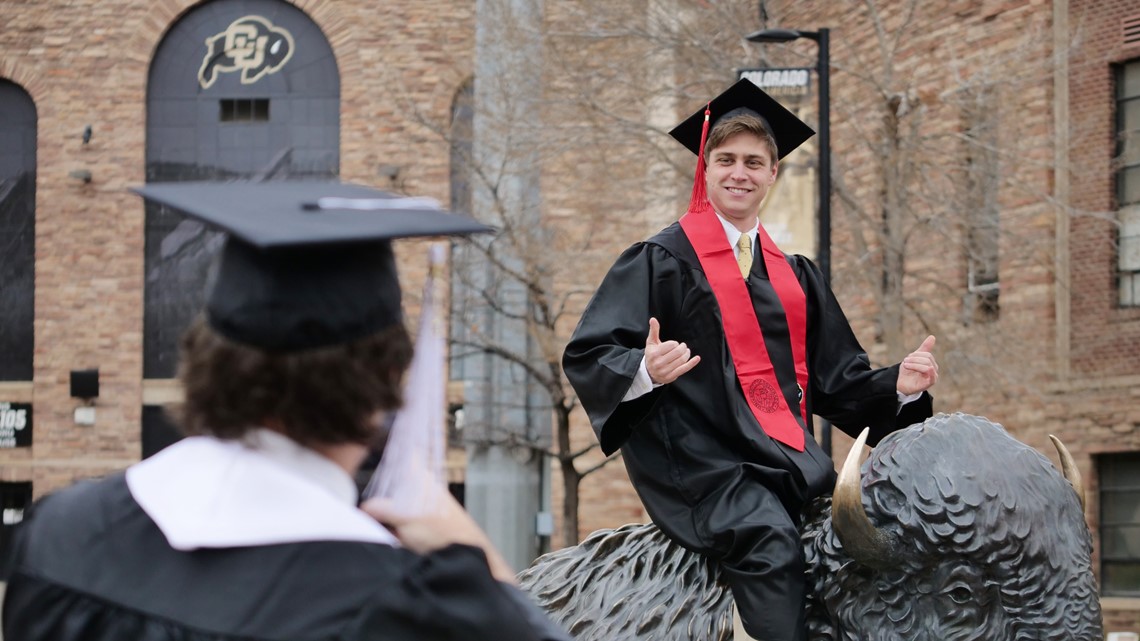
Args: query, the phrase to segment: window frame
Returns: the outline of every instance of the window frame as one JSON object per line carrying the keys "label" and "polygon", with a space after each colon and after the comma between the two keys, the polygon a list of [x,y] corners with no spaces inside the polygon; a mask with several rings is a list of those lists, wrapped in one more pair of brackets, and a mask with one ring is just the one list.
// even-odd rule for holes
{"label": "window frame", "polygon": [[[1131,170],[1136,180],[1140,182],[1140,149],[1133,153],[1136,157],[1134,162],[1127,164],[1128,140],[1134,137],[1136,147],[1140,147],[1140,122],[1132,137],[1126,129],[1126,105],[1133,102],[1140,103],[1140,57],[1114,65],[1114,151],[1113,194],[1117,218],[1115,233],[1115,244],[1117,257],[1114,275],[1117,305],[1122,308],[1140,307],[1140,195],[1133,202],[1124,199],[1126,174]],[[1132,83],[1136,86],[1135,95],[1125,95],[1126,77],[1129,73],[1136,74]],[[1130,225],[1127,218],[1135,219]],[[1140,194],[1140,186],[1135,190]],[[1125,266],[1127,260],[1130,264]]]}
{"label": "window frame", "polygon": [[[1119,482],[1109,478],[1112,467],[1130,465],[1140,467],[1140,451],[1127,451],[1096,455],[1096,463],[1098,487],[1098,536],[1100,588],[1102,596],[1132,598],[1140,597],[1140,578],[1132,589],[1122,589],[1109,583],[1113,566],[1135,565],[1140,573],[1140,514],[1133,521],[1111,521],[1107,516],[1115,504],[1111,496],[1126,494],[1136,497],[1140,503],[1140,477],[1131,483]],[[1133,546],[1137,551],[1133,556],[1123,555],[1108,549],[1112,537],[1125,528],[1132,528],[1136,529],[1137,545]]]}

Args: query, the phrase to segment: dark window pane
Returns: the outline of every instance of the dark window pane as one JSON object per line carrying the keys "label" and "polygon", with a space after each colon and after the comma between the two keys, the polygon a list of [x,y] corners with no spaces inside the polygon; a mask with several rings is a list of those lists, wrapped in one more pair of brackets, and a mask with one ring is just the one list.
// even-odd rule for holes
{"label": "dark window pane", "polygon": [[1140,275],[1129,273],[1123,273],[1119,275],[1119,286],[1120,304],[1123,306],[1140,306]]}
{"label": "dark window pane", "polygon": [[1000,289],[994,288],[976,292],[972,294],[974,307],[972,320],[976,322],[990,322],[995,321],[999,318],[1000,312]]}
{"label": "dark window pane", "polygon": [[0,138],[6,142],[0,150],[0,356],[0,381],[28,381],[32,380],[33,360],[35,225],[36,141],[37,118],[34,103],[23,89],[13,83],[0,79]]}
{"label": "dark window pane", "polygon": [[219,121],[224,122],[269,122],[269,99],[260,98],[258,99],[223,99],[219,101],[220,107],[220,114]]}
{"label": "dark window pane", "polygon": [[31,505],[33,492],[32,482],[0,482],[0,576],[4,575],[3,571],[7,564],[7,545],[14,527],[22,521],[26,509]]}
{"label": "dark window pane", "polygon": [[1117,489],[1124,489],[1140,492],[1140,453],[1129,453],[1106,455],[1098,459],[1102,491]]}
{"label": "dark window pane", "polygon": [[1122,221],[1118,243],[1118,267],[1124,273],[1140,271],[1140,224],[1127,224],[1132,221]]}
{"label": "dark window pane", "polygon": [[1124,169],[1118,173],[1118,196],[1119,200],[1118,205],[1123,206],[1140,203],[1140,167],[1130,167]]}
{"label": "dark window pane", "polygon": [[1140,98],[1130,100],[1121,104],[1121,126],[1118,136],[1121,148],[1119,161],[1122,166],[1131,166],[1140,165]]}
{"label": "dark window pane", "polygon": [[998,147],[999,113],[994,92],[984,89],[972,91],[972,99],[966,102],[963,111],[963,129],[967,146],[966,185],[967,195],[965,242],[963,246],[967,265],[967,291],[964,300],[965,306],[963,320],[968,323],[997,321],[1000,313],[1000,208],[998,202],[1000,167],[998,154],[993,150]]}
{"label": "dark window pane", "polygon": [[1140,596],[1140,563],[1132,562],[1128,563],[1104,562],[1102,570],[1102,593],[1106,595],[1125,596]]}
{"label": "dark window pane", "polygon": [[220,122],[269,122],[269,99],[261,98],[253,99],[223,99],[219,101],[220,107]]}
{"label": "dark window pane", "polygon": [[1135,523],[1140,524],[1140,491],[1122,491],[1107,492],[1103,493],[1102,514],[1103,524]]}
{"label": "dark window pane", "polygon": [[1112,526],[1106,524],[1113,522],[1106,519],[1103,526],[1102,535],[1102,553],[1105,559],[1109,561],[1121,559],[1126,560],[1140,560],[1140,525],[1120,526]]}
{"label": "dark window pane", "polygon": [[17,482],[0,482],[0,525],[16,525],[22,521],[23,511],[30,505],[32,496],[32,483],[25,481]]}
{"label": "dark window pane", "polygon": [[1121,68],[1120,81],[1118,88],[1118,97],[1123,99],[1140,96],[1140,60],[1125,63]]}
{"label": "dark window pane", "polygon": [[143,406],[142,419],[142,455],[144,459],[152,456],[166,447],[180,440],[184,437],[177,426],[166,413],[161,406]]}

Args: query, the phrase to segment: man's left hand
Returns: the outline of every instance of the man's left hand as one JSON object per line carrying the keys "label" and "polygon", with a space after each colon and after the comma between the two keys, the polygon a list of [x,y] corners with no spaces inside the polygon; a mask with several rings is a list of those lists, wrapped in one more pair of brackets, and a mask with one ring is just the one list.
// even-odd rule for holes
{"label": "man's left hand", "polygon": [[935,338],[932,334],[926,338],[917,350],[908,355],[901,363],[897,383],[897,390],[900,394],[909,395],[925,391],[934,385],[938,379],[938,365],[931,351],[935,344]]}

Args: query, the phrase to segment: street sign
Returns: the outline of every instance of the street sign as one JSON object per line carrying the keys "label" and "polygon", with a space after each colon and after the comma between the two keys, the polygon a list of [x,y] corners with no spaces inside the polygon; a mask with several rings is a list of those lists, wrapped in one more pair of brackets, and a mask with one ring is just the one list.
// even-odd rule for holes
{"label": "street sign", "polygon": [[755,69],[738,69],[738,79],[748,79],[772,96],[805,96],[810,94],[812,68],[759,68]]}

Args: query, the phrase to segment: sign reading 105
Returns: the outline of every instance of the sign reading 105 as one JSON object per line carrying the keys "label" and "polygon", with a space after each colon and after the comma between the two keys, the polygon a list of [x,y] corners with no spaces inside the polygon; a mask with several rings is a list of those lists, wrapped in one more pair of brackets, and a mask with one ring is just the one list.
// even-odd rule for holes
{"label": "sign reading 105", "polygon": [[21,430],[25,428],[27,424],[28,412],[27,408],[13,408],[10,403],[0,403],[0,429],[9,430]]}
{"label": "sign reading 105", "polygon": [[0,402],[0,448],[29,447],[32,441],[31,432],[31,404],[19,403]]}

